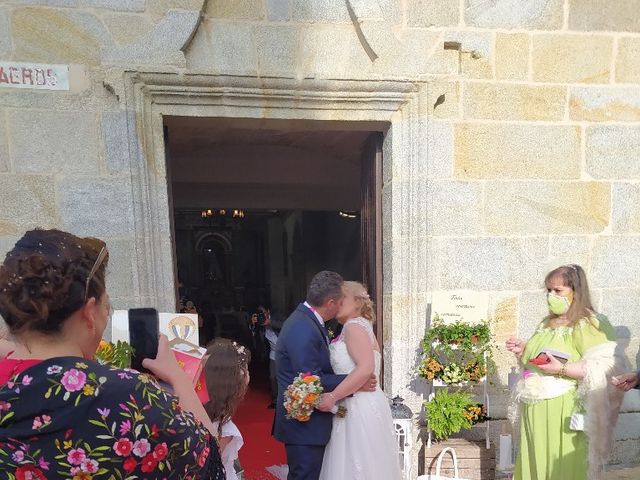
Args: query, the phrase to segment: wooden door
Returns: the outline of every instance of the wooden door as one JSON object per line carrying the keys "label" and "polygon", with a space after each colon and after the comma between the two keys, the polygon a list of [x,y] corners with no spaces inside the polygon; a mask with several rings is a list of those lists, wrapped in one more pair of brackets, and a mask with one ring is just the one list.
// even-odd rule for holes
{"label": "wooden door", "polygon": [[369,291],[370,296],[375,303],[376,309],[376,323],[375,328],[377,339],[382,350],[383,347],[383,321],[382,259],[382,150],[383,134],[375,131],[368,139],[363,150],[362,160],[361,191],[362,208],[361,213],[361,232],[362,274],[363,282]]}

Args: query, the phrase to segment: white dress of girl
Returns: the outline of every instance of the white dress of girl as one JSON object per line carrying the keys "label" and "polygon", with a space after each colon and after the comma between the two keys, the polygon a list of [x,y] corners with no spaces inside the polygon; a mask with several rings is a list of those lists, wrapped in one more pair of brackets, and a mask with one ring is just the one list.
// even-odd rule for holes
{"label": "white dress of girl", "polygon": [[[326,448],[320,478],[322,480],[402,480],[398,452],[389,402],[379,385],[374,392],[358,392],[342,401],[348,411],[344,419],[334,415],[331,439]],[[356,318],[346,322],[339,339],[330,345],[330,355],[332,367],[336,374],[349,374],[356,366],[348,351],[343,337],[347,329],[361,328],[367,332],[375,348],[376,342],[371,322],[363,318]],[[374,349],[375,373],[379,378],[381,361],[381,353]]]}
{"label": "white dress of girl", "polygon": [[[227,444],[221,453],[221,459],[225,469],[226,475],[226,480],[238,480],[234,465],[235,460],[238,458],[238,453],[244,442],[240,431],[233,421],[230,420],[222,425],[221,437],[232,437],[231,441]],[[217,430],[218,422],[214,422],[214,426]]]}

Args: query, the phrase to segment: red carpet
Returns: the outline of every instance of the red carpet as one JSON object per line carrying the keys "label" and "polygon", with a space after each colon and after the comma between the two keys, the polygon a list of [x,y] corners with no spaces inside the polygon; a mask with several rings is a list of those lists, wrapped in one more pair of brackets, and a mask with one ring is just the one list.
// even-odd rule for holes
{"label": "red carpet", "polygon": [[273,418],[275,410],[266,408],[271,399],[268,388],[261,379],[252,374],[256,381],[252,379],[251,386],[243,402],[239,407],[234,418],[234,421],[243,435],[244,445],[239,453],[239,459],[244,471],[244,480],[275,480],[276,478],[266,471],[266,467],[277,465],[286,464],[286,456],[283,444],[275,440],[271,435]]}

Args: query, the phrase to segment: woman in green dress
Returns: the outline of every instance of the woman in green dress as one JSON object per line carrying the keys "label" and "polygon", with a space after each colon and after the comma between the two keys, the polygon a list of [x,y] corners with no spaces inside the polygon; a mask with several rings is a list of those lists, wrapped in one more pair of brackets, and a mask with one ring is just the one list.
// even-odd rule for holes
{"label": "woman in green dress", "polygon": [[586,277],[583,269],[577,265],[566,265],[551,271],[545,279],[550,314],[541,323],[534,334],[527,342],[514,338],[507,340],[507,349],[519,357],[524,371],[516,389],[516,398],[520,407],[520,447],[513,480],[596,480],[601,478],[613,438],[613,433],[622,396],[610,383],[611,376],[625,370],[626,361],[623,356],[617,355],[614,329],[604,315],[596,313],[592,305]]}

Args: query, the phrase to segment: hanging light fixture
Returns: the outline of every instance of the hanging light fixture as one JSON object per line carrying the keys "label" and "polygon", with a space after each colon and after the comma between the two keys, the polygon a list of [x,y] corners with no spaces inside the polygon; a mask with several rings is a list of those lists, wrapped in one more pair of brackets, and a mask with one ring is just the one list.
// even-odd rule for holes
{"label": "hanging light fixture", "polygon": [[339,211],[338,213],[340,217],[346,218],[349,219],[353,219],[357,218],[358,214],[358,212],[354,211]]}
{"label": "hanging light fixture", "polygon": [[[216,216],[221,217],[227,217],[227,210],[225,209],[213,210],[215,209],[205,209],[200,212],[202,218],[211,218]],[[245,218],[245,211],[241,209],[234,209],[230,210],[232,218],[237,219],[241,219]]]}

